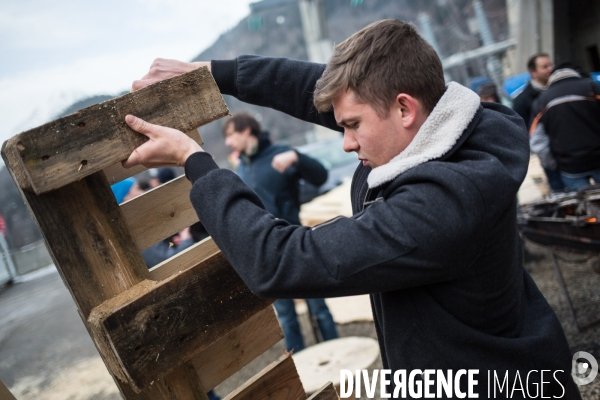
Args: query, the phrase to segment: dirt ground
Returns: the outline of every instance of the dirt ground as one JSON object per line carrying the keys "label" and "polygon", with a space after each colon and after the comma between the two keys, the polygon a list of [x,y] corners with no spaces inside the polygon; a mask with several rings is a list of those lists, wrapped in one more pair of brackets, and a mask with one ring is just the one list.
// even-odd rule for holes
{"label": "dirt ground", "polygon": [[[18,399],[73,400],[83,399],[104,400],[120,398],[116,387],[106,370],[78,315],[70,296],[57,273],[53,272],[35,280],[0,289],[0,378]],[[573,353],[586,350],[600,360],[600,323],[578,334],[553,267],[548,249],[528,243],[527,247],[540,258],[528,263],[527,268],[561,321]],[[600,274],[592,271],[593,258],[579,254],[559,253],[558,260],[580,324],[584,324],[600,317]],[[280,342],[216,388],[218,395],[225,396],[282,354],[284,342]],[[339,329],[341,336],[359,336],[376,337],[373,324],[368,322],[341,324]],[[583,399],[600,399],[600,376],[593,383],[580,387]],[[314,343],[307,319],[303,318],[302,323],[308,345]],[[382,368],[380,358],[369,369]]]}

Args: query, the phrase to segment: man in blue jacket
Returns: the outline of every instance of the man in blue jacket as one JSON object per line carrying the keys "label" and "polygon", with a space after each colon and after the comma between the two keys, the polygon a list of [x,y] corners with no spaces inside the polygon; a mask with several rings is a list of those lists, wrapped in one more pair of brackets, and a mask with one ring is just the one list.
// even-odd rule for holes
{"label": "man in blue jacket", "polygon": [[[384,367],[393,373],[391,392],[394,397],[430,398],[474,398],[542,398],[581,399],[570,373],[572,365],[569,347],[557,317],[523,267],[522,248],[516,225],[516,194],[526,174],[529,158],[528,139],[522,118],[501,104],[481,103],[478,95],[456,83],[445,85],[441,61],[431,46],[420,36],[412,25],[395,20],[383,20],[368,26],[337,46],[327,66],[285,59],[241,56],[233,60],[191,64],[157,59],[147,76],[133,84],[134,89],[203,65],[210,68],[221,91],[250,103],[271,107],[308,121],[344,131],[344,151],[356,152],[360,161],[353,178],[351,193],[354,216],[349,218],[340,217],[312,228],[293,225],[273,217],[262,206],[258,197],[233,173],[218,168],[208,153],[177,130],[153,125],[129,115],[125,119],[131,128],[151,138],[122,163],[126,167],[167,163],[185,165],[186,175],[194,185],[189,196],[203,223],[234,268],[255,294],[280,298],[343,296],[369,293]],[[455,374],[450,388],[430,375]],[[420,376],[418,384],[402,378]]]}
{"label": "man in blue jacket", "polygon": [[[226,145],[240,154],[240,161],[237,171],[242,180],[258,195],[267,211],[276,217],[295,225],[300,225],[299,215],[300,207],[299,194],[301,178],[316,186],[322,185],[327,179],[328,172],[320,162],[287,146],[271,144],[267,132],[262,132],[259,122],[250,114],[241,112],[234,115],[223,124],[223,132]],[[305,346],[297,316],[293,298],[277,299],[274,304],[284,333],[287,351],[302,351]],[[323,298],[305,299],[311,315],[316,318],[323,341],[339,337],[332,316]]]}

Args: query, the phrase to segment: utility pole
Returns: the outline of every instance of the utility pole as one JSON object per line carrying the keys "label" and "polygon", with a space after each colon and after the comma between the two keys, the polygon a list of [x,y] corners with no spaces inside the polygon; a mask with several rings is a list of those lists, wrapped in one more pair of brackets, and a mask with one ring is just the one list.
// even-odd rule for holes
{"label": "utility pole", "polygon": [[[429,14],[424,12],[418,13],[418,19],[419,25],[421,29],[421,33],[424,38],[434,49],[440,58],[441,59],[442,55],[440,51],[439,46],[434,34]],[[444,69],[444,78],[446,82],[452,81]]]}
{"label": "utility pole", "polygon": [[[490,46],[495,44],[495,42],[482,5],[480,0],[473,0],[473,5],[478,23],[479,25],[480,35],[484,46]],[[502,88],[503,77],[502,63],[498,55],[494,54],[487,57],[487,67],[488,71],[498,88]]]}
{"label": "utility pole", "polygon": [[[323,64],[327,63],[333,52],[333,44],[329,38],[327,31],[325,12],[322,0],[299,0],[299,7],[307,53],[309,61]],[[313,138],[307,138],[308,141],[321,140],[334,137],[339,137],[339,133],[316,124]]]}

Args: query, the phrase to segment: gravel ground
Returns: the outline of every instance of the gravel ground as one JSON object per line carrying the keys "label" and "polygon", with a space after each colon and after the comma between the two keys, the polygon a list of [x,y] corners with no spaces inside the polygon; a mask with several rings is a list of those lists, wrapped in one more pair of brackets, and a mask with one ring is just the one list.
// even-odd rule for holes
{"label": "gravel ground", "polygon": [[[112,400],[120,397],[78,315],[74,304],[58,274],[54,273],[31,282],[22,283],[0,290],[0,378],[19,400],[75,400],[79,399]],[[528,249],[539,256],[538,260],[528,263],[527,268],[561,321],[573,353],[586,350],[600,360],[600,323],[578,334],[553,267],[548,249],[528,243]],[[592,270],[593,258],[579,254],[559,253],[559,263],[580,324],[589,323],[600,316],[600,275]],[[280,356],[283,352],[283,340],[266,352],[216,388],[218,395],[225,396]],[[340,336],[364,336],[376,338],[373,323],[362,322],[339,325]],[[600,376],[593,383],[580,387],[583,399],[600,399]],[[314,343],[307,318],[300,318],[308,346]],[[383,368],[379,358],[369,369]]]}

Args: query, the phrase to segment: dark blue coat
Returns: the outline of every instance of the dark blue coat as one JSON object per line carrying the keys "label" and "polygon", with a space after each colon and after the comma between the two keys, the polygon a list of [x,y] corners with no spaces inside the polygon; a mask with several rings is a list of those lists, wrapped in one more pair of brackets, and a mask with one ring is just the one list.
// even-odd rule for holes
{"label": "dark blue coat", "polygon": [[299,161],[282,173],[274,169],[271,165],[274,156],[293,149],[284,145],[273,145],[265,132],[259,139],[259,147],[257,153],[249,157],[243,155],[237,171],[242,180],[258,195],[267,210],[276,217],[287,221],[293,224],[300,224],[299,217],[300,204],[299,197],[299,182],[302,178],[318,187],[327,180],[328,173],[322,164],[311,157],[298,153]]}
{"label": "dark blue coat", "polygon": [[[529,148],[523,120],[514,112],[501,105],[491,103],[479,104],[479,98],[470,90],[452,83],[409,147],[389,163],[372,170],[359,164],[353,179],[351,193],[354,217],[341,217],[312,228],[295,226],[276,219],[262,208],[259,198],[231,171],[220,170],[207,153],[195,153],[186,161],[186,174],[193,184],[190,199],[213,239],[251,290],[262,296],[278,298],[306,298],[370,294],[384,368],[396,371],[478,369],[478,398],[527,398],[525,389],[533,395],[543,379],[545,396],[567,399],[580,399],[579,392],[571,377],[571,353],[558,318],[523,267],[522,246],[516,226],[516,194],[527,172]],[[213,62],[212,72],[222,92],[252,103],[272,107],[308,121],[336,128],[333,113],[317,113],[311,101],[315,83],[322,73],[324,66],[283,59],[243,56],[233,61]],[[508,387],[493,396],[488,395],[488,375],[508,379]],[[408,157],[419,142],[425,148]],[[445,141],[442,153],[436,147]]]}

